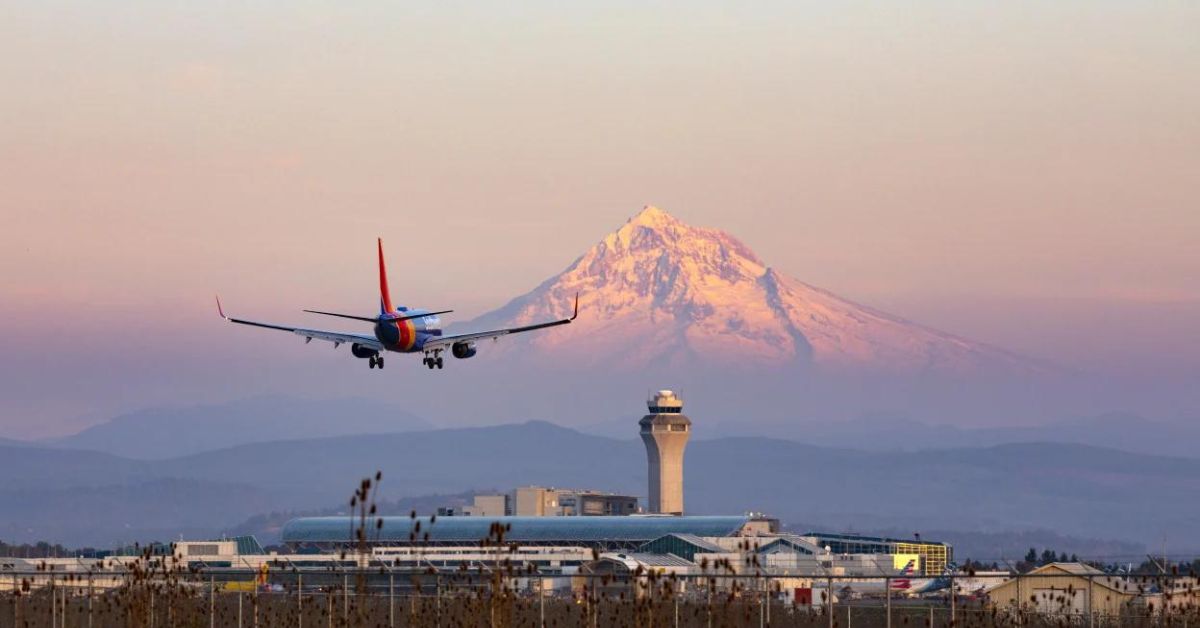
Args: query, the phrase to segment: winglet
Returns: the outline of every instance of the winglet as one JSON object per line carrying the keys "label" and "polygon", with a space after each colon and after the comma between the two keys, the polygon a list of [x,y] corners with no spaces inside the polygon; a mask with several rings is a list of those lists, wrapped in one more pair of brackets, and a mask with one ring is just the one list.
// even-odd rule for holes
{"label": "winglet", "polygon": [[229,317],[224,314],[222,306],[219,297],[219,295],[215,295],[218,312],[221,317],[226,320],[229,320]]}
{"label": "winglet", "polygon": [[579,293],[577,292],[575,296],[575,299],[573,315],[567,320],[573,321],[577,318],[579,310]]}

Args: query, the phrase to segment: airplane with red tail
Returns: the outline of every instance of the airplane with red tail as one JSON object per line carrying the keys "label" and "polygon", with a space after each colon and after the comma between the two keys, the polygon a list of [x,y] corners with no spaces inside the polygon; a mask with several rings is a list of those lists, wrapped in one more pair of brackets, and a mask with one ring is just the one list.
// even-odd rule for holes
{"label": "airplane with red tail", "polygon": [[218,312],[223,319],[232,323],[290,332],[306,339],[306,343],[315,339],[333,342],[335,349],[342,344],[351,344],[351,354],[358,358],[368,359],[370,368],[383,368],[385,352],[424,353],[423,363],[430,369],[443,369],[443,352],[448,351],[456,358],[464,359],[476,356],[478,342],[487,339],[498,339],[503,336],[548,328],[571,323],[578,315],[578,293],[575,297],[574,310],[570,318],[510,328],[451,335],[443,335],[439,316],[453,310],[432,311],[416,308],[394,307],[389,291],[381,238],[378,242],[380,297],[380,314],[372,317],[311,310],[305,312],[367,322],[374,325],[374,335],[346,333],[286,326],[234,318],[226,315],[218,296],[217,301]]}

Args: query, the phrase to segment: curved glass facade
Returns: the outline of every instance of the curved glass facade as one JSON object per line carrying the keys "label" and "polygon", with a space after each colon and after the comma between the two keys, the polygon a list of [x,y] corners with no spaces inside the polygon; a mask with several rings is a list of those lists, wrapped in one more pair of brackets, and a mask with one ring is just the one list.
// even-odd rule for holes
{"label": "curved glass facade", "polygon": [[[432,524],[429,517],[383,517],[383,526],[377,529],[368,520],[367,541],[376,544],[402,545],[411,543],[462,544],[477,544],[488,538],[493,522],[512,526],[504,535],[505,542],[528,544],[580,544],[621,547],[644,543],[672,533],[700,536],[730,536],[736,534],[750,519],[745,516],[697,516],[663,517],[620,516],[554,517],[451,517],[438,517]],[[359,520],[354,517],[309,517],[293,519],[284,526],[281,534],[284,544],[353,544]]]}

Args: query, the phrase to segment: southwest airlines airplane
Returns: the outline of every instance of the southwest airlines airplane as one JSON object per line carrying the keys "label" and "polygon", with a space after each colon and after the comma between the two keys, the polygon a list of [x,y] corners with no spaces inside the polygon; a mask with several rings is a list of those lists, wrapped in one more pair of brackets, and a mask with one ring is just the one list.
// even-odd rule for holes
{"label": "southwest airlines airplane", "polygon": [[381,238],[378,243],[380,294],[380,313],[376,318],[310,310],[306,312],[363,321],[374,324],[374,335],[343,333],[270,324],[229,317],[224,312],[218,296],[217,301],[218,313],[229,322],[289,332],[306,338],[306,343],[316,339],[332,342],[336,348],[344,343],[350,343],[352,354],[358,358],[368,359],[370,368],[384,368],[384,352],[424,353],[423,363],[430,369],[443,369],[442,352],[448,350],[456,358],[465,359],[476,355],[476,342],[487,339],[496,339],[507,335],[537,330],[571,323],[578,316],[578,294],[575,298],[574,312],[570,318],[518,327],[445,336],[442,332],[438,315],[448,313],[453,310],[431,311],[400,306],[394,308],[389,292]]}

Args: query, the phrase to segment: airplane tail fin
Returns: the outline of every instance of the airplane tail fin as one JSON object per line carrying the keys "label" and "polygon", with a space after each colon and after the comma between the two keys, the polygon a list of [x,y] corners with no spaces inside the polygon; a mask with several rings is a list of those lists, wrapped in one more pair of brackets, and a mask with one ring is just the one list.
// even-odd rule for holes
{"label": "airplane tail fin", "polygon": [[377,239],[378,247],[379,276],[380,286],[380,300],[381,314],[390,314],[395,312],[390,296],[382,243],[382,238]]}

